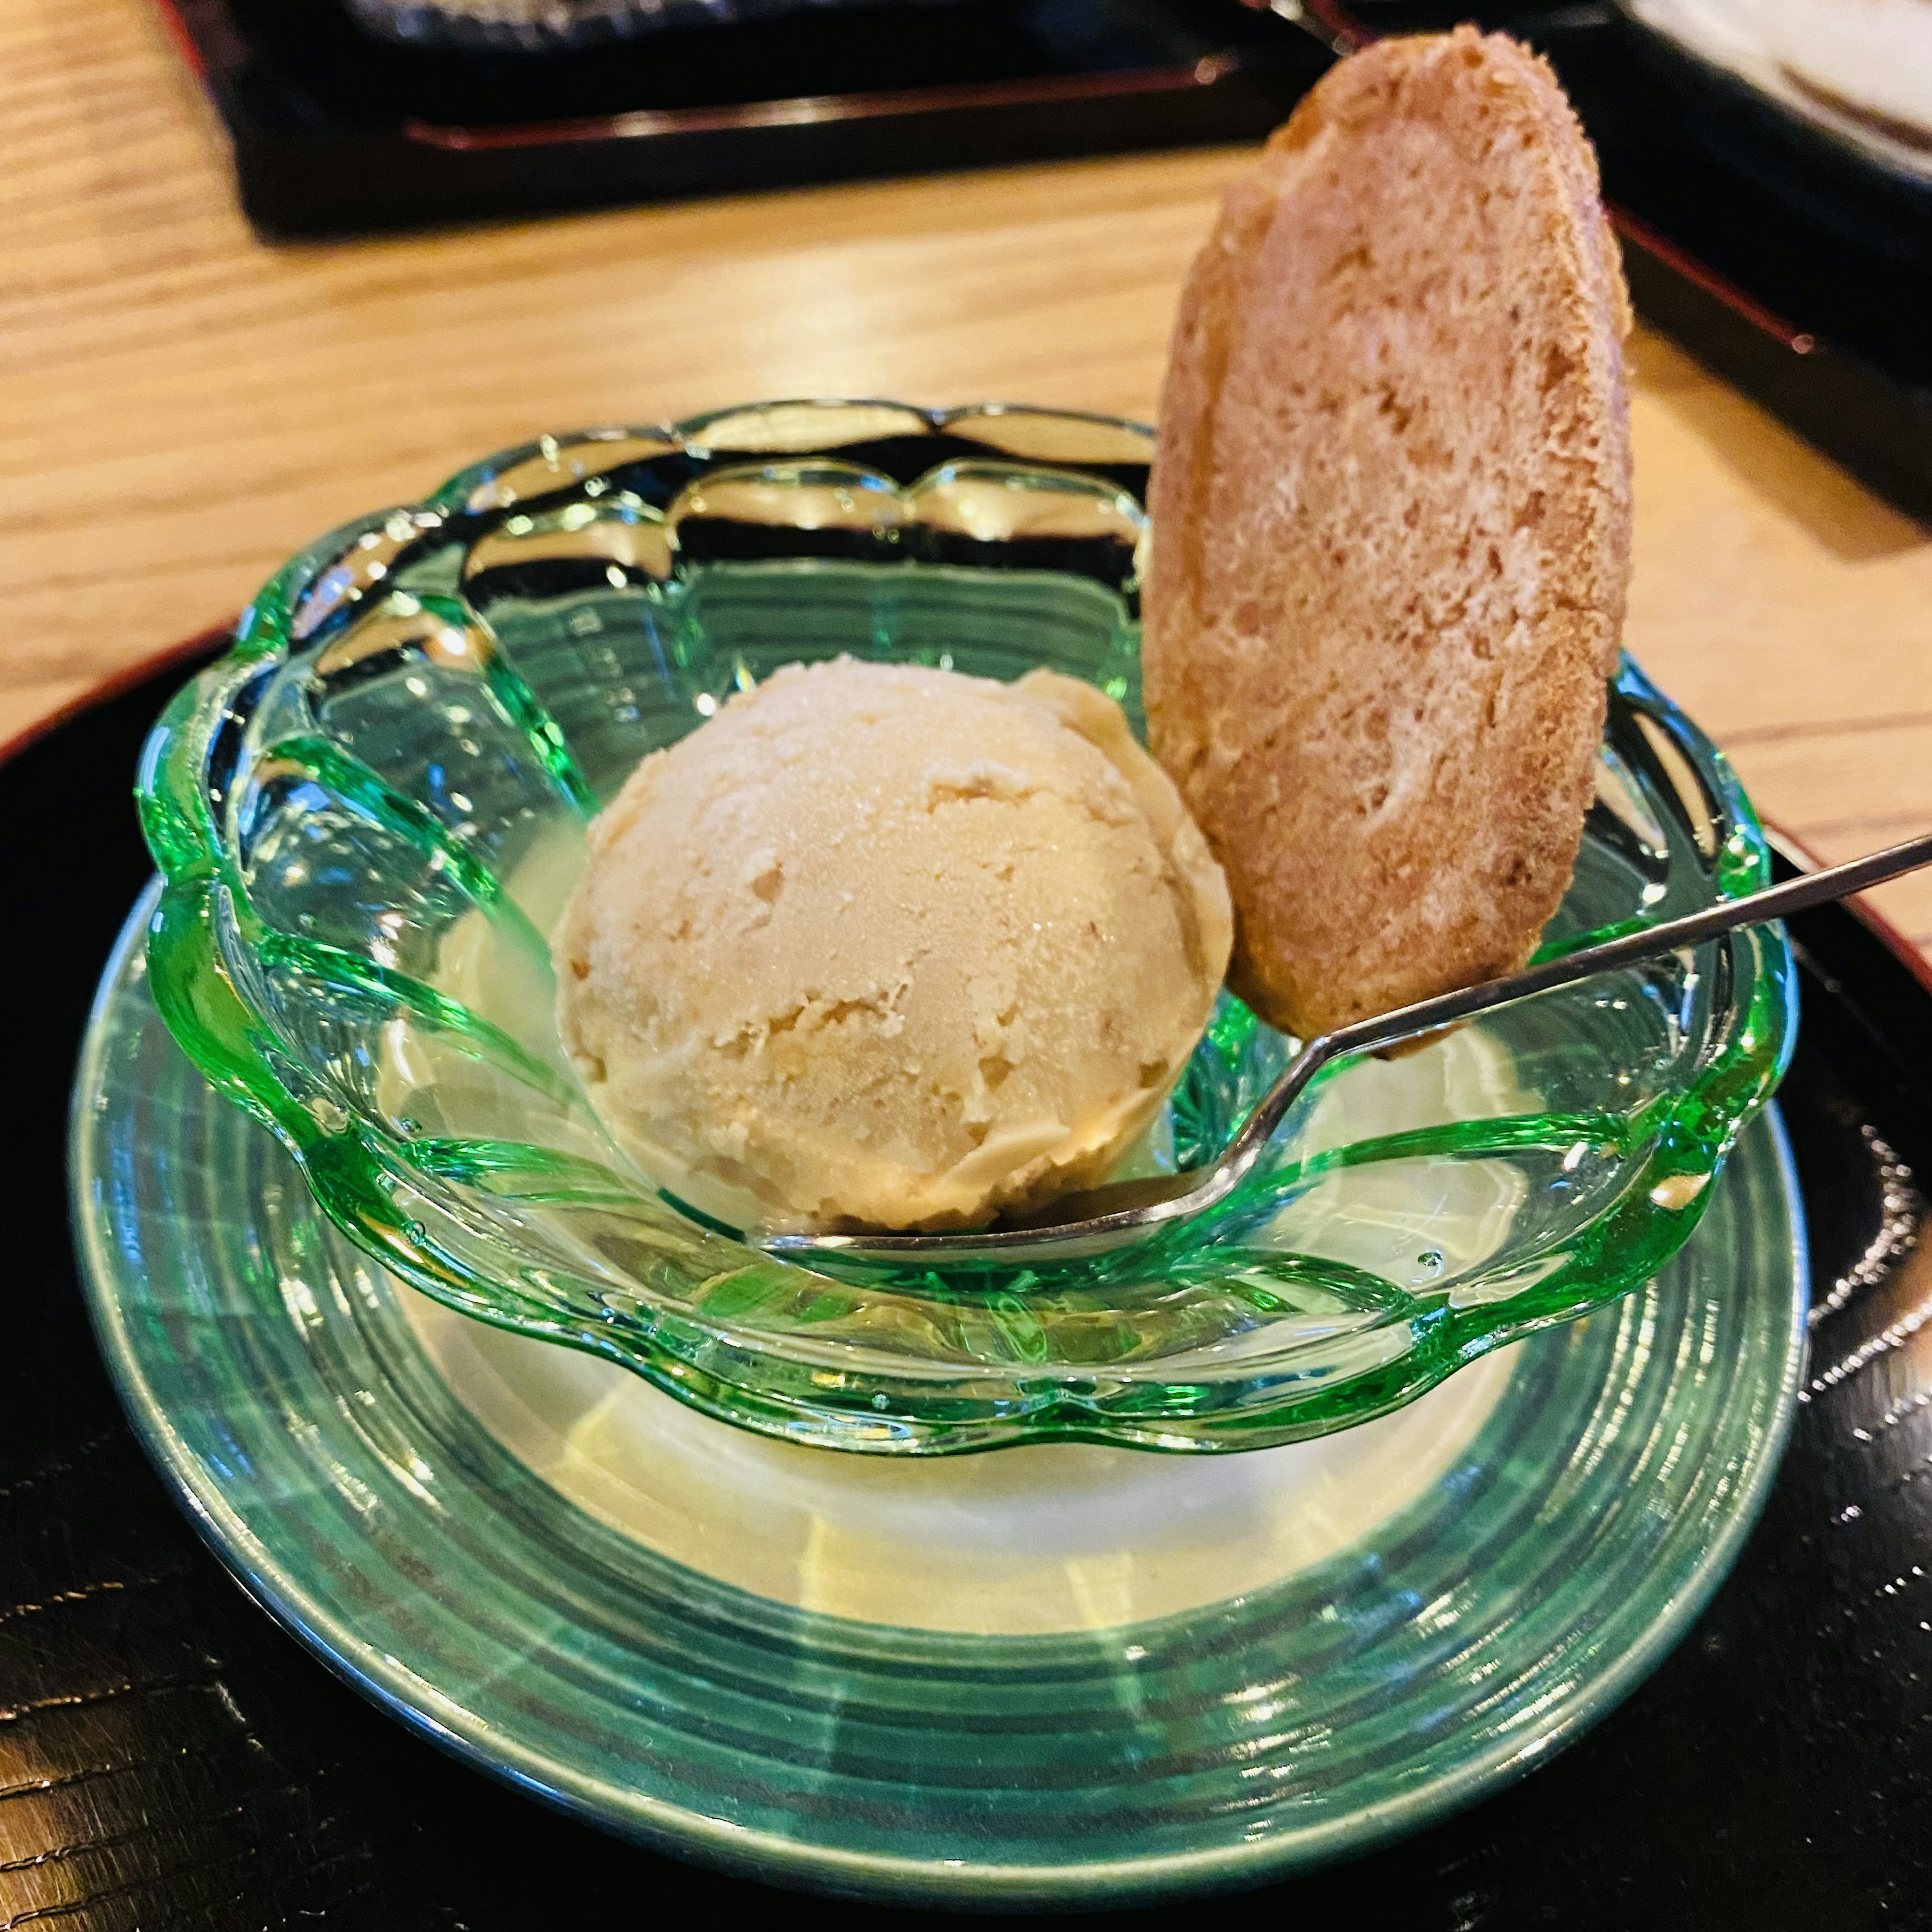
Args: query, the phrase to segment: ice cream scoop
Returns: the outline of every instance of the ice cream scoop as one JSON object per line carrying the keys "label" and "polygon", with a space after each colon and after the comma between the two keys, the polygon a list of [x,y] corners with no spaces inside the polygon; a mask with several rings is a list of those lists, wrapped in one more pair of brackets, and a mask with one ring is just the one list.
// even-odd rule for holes
{"label": "ice cream scoop", "polygon": [[1077,680],[1039,671],[1011,686],[938,670],[838,661],[782,669],[672,747],[646,758],[590,829],[591,859],[554,938],[561,1036],[612,1136],[661,1186],[734,1226],[933,1229],[968,1226],[1100,1180],[1152,1118],[1205,1026],[1230,953],[1232,920],[1224,880],[1170,782],[1134,741],[1118,705]]}

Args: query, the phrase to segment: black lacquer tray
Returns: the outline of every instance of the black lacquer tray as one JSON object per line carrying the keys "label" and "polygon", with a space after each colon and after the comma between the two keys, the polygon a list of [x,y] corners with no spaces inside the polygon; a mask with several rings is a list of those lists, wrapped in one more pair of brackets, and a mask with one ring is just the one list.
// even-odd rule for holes
{"label": "black lacquer tray", "polygon": [[[248,1602],[177,1511],[121,1418],[83,1317],[66,1232],[62,1126],[71,1066],[99,964],[148,869],[125,788],[141,735],[182,670],[178,656],[162,671],[61,724],[0,767],[10,936],[2,968],[16,1032],[8,1108],[18,1246],[5,1276],[8,1348],[0,1362],[0,1926],[244,1929],[304,1926],[497,1929],[601,1922],[608,1912],[796,1915],[812,1904],[653,1857],[553,1816],[441,1756],[364,1704]],[[1550,1766],[1476,1810],[1388,1851],[1235,1901],[1176,1909],[1177,1925],[1210,1911],[1318,1924],[1344,1916],[1399,1928],[1862,1928],[1932,1926],[1932,1262],[1918,1244],[1926,1204],[1913,1174],[1932,1170],[1932,994],[1922,966],[1875,926],[1835,908],[1797,922],[1807,1012],[1798,1057],[1781,1097],[1810,1214],[1816,1322],[1808,1396],[1768,1511],[1733,1575],[1686,1640],[1632,1700]],[[842,1916],[858,1925],[921,1916],[851,1906]]]}
{"label": "black lacquer tray", "polygon": [[244,207],[271,237],[336,234],[746,188],[1257,137],[1282,120],[1336,52],[1374,34],[1436,28],[1466,16],[1516,32],[1551,56],[1598,146],[1640,310],[1909,512],[1932,518],[1932,188],[1888,173],[1625,20],[1605,0],[1564,4],[1423,0],[939,0],[800,10],[748,22],[652,33],[621,44],[538,55],[400,45],[358,33],[338,0],[158,0],[229,128]]}

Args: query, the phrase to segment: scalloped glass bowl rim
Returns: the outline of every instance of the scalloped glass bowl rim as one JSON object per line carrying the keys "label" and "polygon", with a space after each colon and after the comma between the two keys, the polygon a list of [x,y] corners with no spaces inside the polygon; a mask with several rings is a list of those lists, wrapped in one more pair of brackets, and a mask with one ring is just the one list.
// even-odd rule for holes
{"label": "scalloped glass bowl rim", "polygon": [[[1091,412],[1040,410],[1023,405],[979,404],[934,411],[886,400],[828,398],[740,404],[687,419],[682,424],[589,430],[518,446],[466,466],[421,502],[394,507],[352,520],[304,548],[268,581],[238,626],[233,647],[190,686],[202,691],[198,712],[226,702],[238,670],[255,674],[264,662],[304,645],[293,636],[296,614],[320,579],[350,550],[359,538],[401,516],[451,518],[470,514],[512,513],[514,495],[482,506],[477,500],[490,484],[512,469],[543,458],[556,481],[521,500],[530,501],[565,496],[582,485],[586,471],[561,469],[559,456],[617,440],[661,441],[666,455],[681,449],[746,467],[843,459],[838,452],[861,438],[826,450],[708,451],[692,433],[726,419],[770,410],[879,410],[920,421],[926,433],[939,435],[967,418],[987,420],[1010,415],[1081,424],[1100,430],[1119,431],[1144,444],[1150,458],[1152,432],[1142,424]],[[226,839],[218,826],[176,826],[190,836],[201,862],[182,866],[179,840],[157,820],[169,812],[180,814],[178,803],[161,802],[152,740],[141,772],[144,830],[170,885],[227,873]],[[1224,1450],[1244,1445],[1204,1437],[1160,1443],[1101,1431],[1084,1432],[1023,1414],[1012,1418],[1008,1430],[995,1438],[950,1445],[962,1449],[988,1448],[1030,1441],[1092,1438],[1144,1448],[1168,1448],[1192,1452]],[[1659,700],[1686,728],[1704,765],[1699,778],[1731,821],[1718,830],[1751,841],[1754,866],[1762,862],[1762,844],[1748,802],[1722,763],[1702,736],[1665,700]],[[650,1366],[632,1354],[614,1350],[601,1337],[562,1331],[560,1322],[538,1327],[506,1313],[500,1324],[563,1346],[586,1348],[648,1375]],[[450,1298],[429,1270],[413,1268],[410,1256],[386,1252],[376,1256],[416,1286],[446,1301]],[[1766,959],[1754,972],[1740,975],[1732,1006],[1747,1000],[1779,971],[1778,962]],[[1051,459],[1017,454],[988,443],[986,454],[1024,467],[1052,470]],[[1483,1348],[1496,1346],[1540,1322],[1520,1322],[1496,1329],[1483,1340]],[[1738,1112],[1724,1143],[1726,1147],[1770,1086],[1766,1082],[1757,1096]],[[758,1348],[775,1358],[785,1354],[782,1337],[759,1331]],[[711,1412],[755,1427],[761,1423],[723,1406],[700,1402]],[[794,1267],[734,1242],[737,1253],[777,1266]],[[1428,1382],[1406,1392],[1405,1400],[1453,1371],[1460,1360],[1446,1364]],[[307,1178],[310,1172],[300,1149],[296,1149],[298,1164]],[[1780,1064],[1789,1039],[1769,1054]],[[1695,1094],[1700,1083],[1694,1078],[1682,1090],[1685,1096]],[[1734,888],[1727,879],[1720,890],[1748,889],[1754,878]],[[1685,1237],[1697,1216],[1694,1212],[1684,1217]],[[945,1453],[944,1446],[899,1453]],[[1634,1277],[1615,1289],[1620,1294],[1636,1284]],[[240,895],[239,884],[225,878],[229,888]],[[689,1391],[680,1387],[672,1391],[689,1400]],[[295,1097],[282,1089],[282,1097],[293,1107]],[[345,1228],[354,1238],[364,1238],[353,1227]],[[474,1306],[466,1312],[495,1318]],[[1364,1418],[1353,1414],[1335,1426]],[[854,1442],[837,1445],[857,1449],[865,1445]],[[948,459],[936,454],[934,469]],[[1062,458],[1062,462],[1094,460]],[[875,428],[874,436],[890,433]]]}

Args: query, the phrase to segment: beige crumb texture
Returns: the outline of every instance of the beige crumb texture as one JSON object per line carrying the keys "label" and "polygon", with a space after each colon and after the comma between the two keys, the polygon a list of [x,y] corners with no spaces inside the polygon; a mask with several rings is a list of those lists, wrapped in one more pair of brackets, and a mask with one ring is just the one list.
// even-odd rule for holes
{"label": "beige crumb texture", "polygon": [[1601,209],[1594,157],[1547,65],[1514,40],[1470,30],[1379,42],[1334,68],[1271,140],[1256,170],[1234,188],[1185,286],[1161,409],[1143,654],[1151,742],[1226,870],[1236,910],[1233,987],[1274,1024],[1303,1037],[1521,965],[1568,885],[1586,812],[1628,584],[1631,500],[1622,344],[1630,315],[1618,258]]}
{"label": "beige crumb texture", "polygon": [[1232,939],[1226,884],[1168,779],[1132,740],[1119,707],[1093,688],[1041,672],[1010,686],[941,670],[840,661],[780,670],[670,748],[646,759],[591,829],[591,861],[554,938],[562,1035],[601,1118],[646,1173],[693,1204],[740,1226],[921,1228],[967,1226],[1099,1179],[1150,1120],[1208,1020]]}

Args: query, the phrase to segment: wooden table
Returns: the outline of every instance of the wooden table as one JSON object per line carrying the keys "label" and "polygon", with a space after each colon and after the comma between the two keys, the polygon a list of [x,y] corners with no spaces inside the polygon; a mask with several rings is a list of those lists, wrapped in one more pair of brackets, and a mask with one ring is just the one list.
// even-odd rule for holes
{"label": "wooden table", "polygon": [[[370,242],[269,248],[254,239],[234,206],[220,134],[145,0],[0,0],[0,740],[46,717],[106,676],[236,609],[284,556],[354,513],[422,494],[465,460],[550,428],[680,415],[746,397],[858,392],[941,403],[998,396],[1145,416],[1154,412],[1176,287],[1240,152],[1195,152],[781,194]],[[1932,823],[1932,533],[1887,506],[1658,335],[1634,344],[1637,567],[1627,640],[1654,675],[1729,748],[1764,811],[1827,857],[1846,856]],[[1907,934],[1932,946],[1932,879],[1917,878],[1877,896]]]}

